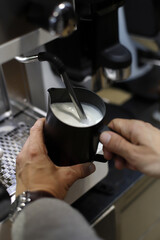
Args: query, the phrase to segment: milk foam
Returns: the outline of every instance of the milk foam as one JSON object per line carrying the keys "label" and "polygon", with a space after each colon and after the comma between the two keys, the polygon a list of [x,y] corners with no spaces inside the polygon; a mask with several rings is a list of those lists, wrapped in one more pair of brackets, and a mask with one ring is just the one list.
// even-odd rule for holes
{"label": "milk foam", "polygon": [[87,118],[86,120],[82,120],[80,119],[76,110],[72,102],[66,102],[64,103],[53,103],[51,106],[51,108],[54,114],[58,119],[67,124],[71,126],[80,127],[87,127],[92,126],[96,124],[102,120],[103,116],[100,110],[96,107],[90,104],[82,103],[81,104],[83,109],[85,113]]}

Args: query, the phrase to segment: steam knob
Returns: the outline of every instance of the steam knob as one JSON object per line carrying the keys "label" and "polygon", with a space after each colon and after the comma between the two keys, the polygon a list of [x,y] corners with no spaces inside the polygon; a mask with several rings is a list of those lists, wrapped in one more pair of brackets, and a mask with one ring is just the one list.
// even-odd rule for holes
{"label": "steam knob", "polygon": [[69,2],[62,2],[56,7],[52,13],[51,17],[49,19],[49,31],[53,34],[57,34],[64,37],[70,35],[73,31],[75,29],[76,21],[75,13],[72,4]]}

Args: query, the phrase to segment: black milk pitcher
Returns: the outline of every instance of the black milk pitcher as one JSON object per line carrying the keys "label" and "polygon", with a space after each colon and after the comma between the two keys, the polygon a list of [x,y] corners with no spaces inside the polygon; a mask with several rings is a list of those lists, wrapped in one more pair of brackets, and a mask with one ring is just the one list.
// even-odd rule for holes
{"label": "black milk pitcher", "polygon": [[71,102],[67,89],[60,88],[60,89],[55,88],[51,88],[47,91],[49,92],[48,111],[44,127],[44,138],[48,153],[49,156],[54,163],[59,166],[69,166],[73,165],[87,162],[96,161],[106,162],[103,157],[97,157],[96,155],[97,147],[99,142],[99,138],[100,132],[102,132],[104,128],[104,120],[106,112],[106,107],[102,99],[97,95],[93,92],[83,88],[74,88],[75,93],[80,102],[92,105],[98,108],[102,115],[102,119],[97,123],[91,126],[81,127],[77,127],[64,123],[62,119],[61,120],[56,117],[51,108],[51,104],[56,103],[60,103]]}

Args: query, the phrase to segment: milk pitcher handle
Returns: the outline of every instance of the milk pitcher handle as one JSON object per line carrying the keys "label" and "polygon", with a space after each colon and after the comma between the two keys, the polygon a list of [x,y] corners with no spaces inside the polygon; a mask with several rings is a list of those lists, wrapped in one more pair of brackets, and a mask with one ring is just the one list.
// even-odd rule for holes
{"label": "milk pitcher handle", "polygon": [[[101,163],[106,163],[108,160],[105,159],[103,155],[104,154],[99,154],[97,153],[94,158],[94,161],[103,162]],[[99,136],[102,132],[107,131],[111,131],[115,132],[113,130],[106,125],[103,125],[99,130]]]}

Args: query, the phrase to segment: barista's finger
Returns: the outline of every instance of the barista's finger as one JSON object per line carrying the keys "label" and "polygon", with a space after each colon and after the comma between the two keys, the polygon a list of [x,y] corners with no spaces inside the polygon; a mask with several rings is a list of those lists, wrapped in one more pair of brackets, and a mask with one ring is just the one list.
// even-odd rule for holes
{"label": "barista's finger", "polygon": [[121,170],[125,168],[126,166],[126,162],[122,157],[116,156],[114,157],[115,167],[119,170]]}
{"label": "barista's finger", "polygon": [[129,163],[124,159],[118,156],[115,156],[114,159],[115,163],[115,167],[120,170],[125,169],[123,168],[127,168],[133,170],[137,170],[133,165]]}
{"label": "barista's finger", "polygon": [[87,163],[86,163],[75,165],[71,167],[76,173],[75,179],[74,180],[86,177],[93,173],[96,169],[95,165],[93,163],[89,162]]}
{"label": "barista's finger", "polygon": [[136,172],[137,168],[132,165],[133,164],[128,163],[127,162],[126,167],[132,170],[135,170]]}
{"label": "barista's finger", "polygon": [[42,131],[43,133],[43,127],[45,119],[46,118],[41,118],[37,120],[30,130],[30,135],[31,137],[35,137],[35,136],[41,139],[44,139],[42,138],[43,136]]}
{"label": "barista's finger", "polygon": [[139,143],[144,142],[142,143],[148,142],[148,139],[144,138],[144,135],[140,133],[147,131],[146,130],[147,127],[147,129],[152,128],[152,129],[154,128],[150,125],[152,124],[146,123],[144,122],[139,120],[125,119],[120,119],[116,118],[118,119],[113,119],[108,125],[108,127],[112,129],[115,132],[119,134],[136,145],[139,145]]}
{"label": "barista's finger", "polygon": [[103,147],[103,154],[105,159],[107,160],[111,160],[113,158],[113,154],[112,153],[107,151],[105,147]]}
{"label": "barista's finger", "polygon": [[30,130],[30,139],[29,137],[30,142],[29,140],[30,146],[31,148],[35,146],[36,143],[36,147],[37,147],[41,148],[38,150],[45,150],[45,152],[47,151],[44,143],[43,134],[43,128],[45,120],[45,118],[40,118],[40,120],[39,118]]}
{"label": "barista's finger", "polygon": [[104,147],[109,152],[111,152],[118,155],[127,160],[129,160],[131,155],[134,154],[135,148],[136,146],[127,141],[126,139],[117,134],[113,132],[107,131],[108,132],[103,132],[100,136],[100,140]]}

